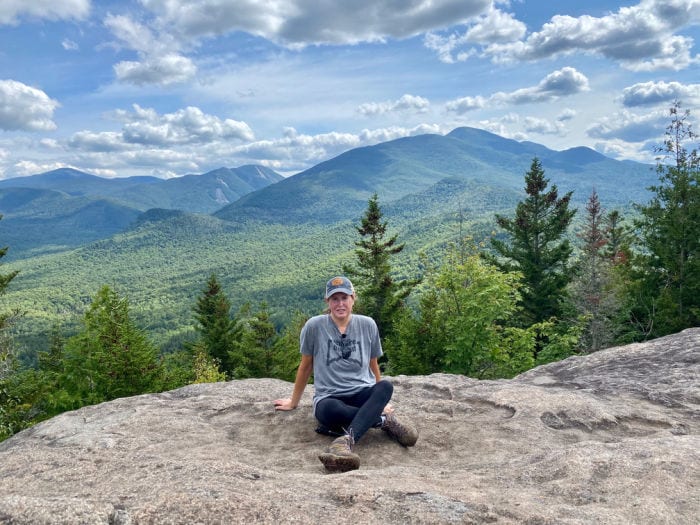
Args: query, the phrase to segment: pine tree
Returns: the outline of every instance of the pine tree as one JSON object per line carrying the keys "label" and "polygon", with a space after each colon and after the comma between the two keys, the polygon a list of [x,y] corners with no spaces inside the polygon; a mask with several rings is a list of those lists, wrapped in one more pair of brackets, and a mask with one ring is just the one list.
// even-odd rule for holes
{"label": "pine tree", "polygon": [[[582,242],[581,253],[577,266],[578,271],[572,283],[572,298],[579,313],[585,316],[586,321],[581,340],[583,350],[592,352],[607,347],[613,339],[614,333],[613,319],[619,306],[613,286],[612,270],[613,258],[605,252],[608,242],[604,225],[604,214],[597,193],[593,191],[586,205],[586,216],[582,231],[577,235]],[[611,250],[612,255],[617,253],[618,247]]]}
{"label": "pine tree", "polygon": [[75,405],[63,408],[71,408],[137,394],[158,391],[161,379],[157,348],[148,340],[144,332],[136,327],[130,317],[128,300],[121,297],[108,286],[102,286],[85,314],[82,330],[66,342],[62,384],[66,385]]}
{"label": "pine tree", "polygon": [[[20,315],[20,311],[16,310],[11,312],[0,312],[0,381],[8,373],[12,367],[11,363],[13,351],[11,338],[9,333],[9,329],[13,321],[17,319]],[[11,271],[7,273],[0,273],[0,297],[4,294],[11,281],[18,275],[19,271]],[[7,254],[9,247],[0,248],[0,260]],[[0,213],[0,221],[4,215]]]}
{"label": "pine tree", "polygon": [[606,242],[603,252],[606,257],[615,265],[628,263],[630,256],[630,247],[633,241],[633,237],[628,226],[626,226],[624,219],[618,210],[612,210],[604,217],[603,222],[604,226],[603,231]]}
{"label": "pine tree", "polygon": [[219,363],[222,371],[232,376],[234,367],[230,355],[240,337],[240,331],[237,320],[230,315],[231,304],[222,289],[215,274],[211,274],[206,284],[206,287],[198,299],[194,309],[195,313],[195,318],[198,324],[196,328],[200,335],[199,341],[208,354]]}
{"label": "pine tree", "polygon": [[[20,315],[20,311],[0,312],[0,441],[23,428],[22,419],[17,413],[16,407],[22,403],[14,387],[17,377],[18,363],[13,341],[10,331],[12,324]],[[0,274],[0,297],[4,294],[9,284],[18,275],[17,271]],[[6,255],[9,247],[2,247],[0,251],[0,260]]]}
{"label": "pine tree", "polygon": [[[18,275],[19,271],[12,271],[4,274],[0,274],[0,295],[2,295],[5,291],[10,282]],[[0,260],[7,254],[9,247],[5,246],[5,247],[0,248]],[[0,214],[0,219],[1,221],[4,215]],[[2,328],[1,324],[0,328]]]}
{"label": "pine tree", "polygon": [[308,319],[308,316],[297,310],[293,315],[291,320],[283,329],[281,334],[277,337],[273,346],[274,358],[274,365],[271,377],[293,382],[298,368],[300,355],[300,335],[303,327]]}
{"label": "pine tree", "polygon": [[276,359],[275,344],[278,336],[274,325],[271,321],[267,305],[264,301],[257,312],[250,314],[251,308],[249,304],[244,305],[239,314],[241,320],[242,334],[240,339],[230,357],[233,368],[232,377],[239,379],[253,377],[273,377],[276,369]]}
{"label": "pine tree", "polygon": [[492,247],[501,258],[489,257],[504,272],[518,271],[522,274],[522,325],[527,326],[547,320],[553,317],[561,318],[564,311],[566,295],[566,288],[572,277],[572,270],[569,264],[572,249],[568,240],[564,237],[575,213],[569,207],[572,191],[560,198],[556,184],[547,189],[549,183],[539,160],[535,158],[525,176],[525,191],[528,197],[517,205],[514,219],[496,215],[497,224],[507,233],[508,241],[492,238]]}
{"label": "pine tree", "polygon": [[399,282],[395,281],[391,274],[392,270],[390,259],[404,250],[404,244],[397,244],[397,234],[386,239],[387,225],[378,202],[378,197],[376,193],[368,200],[368,206],[361,220],[360,226],[355,226],[362,239],[355,242],[357,262],[356,266],[344,265],[343,270],[353,281],[358,291],[359,298],[356,307],[357,311],[373,318],[377,324],[382,337],[387,338],[391,335],[395,317],[404,306],[405,300],[420,280],[414,279],[406,279]]}
{"label": "pine tree", "polygon": [[640,289],[652,292],[647,305],[638,307],[639,315],[647,314],[648,331],[644,336],[656,337],[700,324],[700,158],[696,149],[686,150],[686,144],[696,138],[689,122],[690,111],[681,111],[681,104],[677,101],[670,109],[671,122],[667,128],[665,141],[659,150],[662,155],[656,164],[660,183],[650,188],[654,195],[647,205],[636,206],[642,216],[635,222],[639,229],[644,250],[639,257],[641,281]]}

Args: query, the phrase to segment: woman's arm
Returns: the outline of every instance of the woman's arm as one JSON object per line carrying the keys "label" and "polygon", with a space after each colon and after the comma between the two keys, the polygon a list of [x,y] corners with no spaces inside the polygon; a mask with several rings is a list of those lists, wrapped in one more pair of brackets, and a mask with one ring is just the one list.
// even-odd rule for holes
{"label": "woman's arm", "polygon": [[374,375],[377,383],[381,380],[381,375],[378,363],[378,358],[372,358],[371,357],[369,366],[371,371]]}
{"label": "woman's arm", "polygon": [[296,374],[293,393],[291,398],[280,399],[274,400],[275,410],[282,410],[286,411],[295,409],[298,405],[313,370],[313,356],[304,354],[302,354],[301,361]]}

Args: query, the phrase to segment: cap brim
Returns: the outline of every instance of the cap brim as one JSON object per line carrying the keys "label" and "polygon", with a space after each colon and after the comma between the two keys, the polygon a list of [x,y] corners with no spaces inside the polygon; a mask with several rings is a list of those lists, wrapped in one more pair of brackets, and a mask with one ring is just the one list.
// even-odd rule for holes
{"label": "cap brim", "polygon": [[344,293],[347,295],[354,295],[353,291],[347,288],[341,287],[332,290],[328,293],[326,294],[325,298],[327,299],[331,297],[333,295],[337,293]]}

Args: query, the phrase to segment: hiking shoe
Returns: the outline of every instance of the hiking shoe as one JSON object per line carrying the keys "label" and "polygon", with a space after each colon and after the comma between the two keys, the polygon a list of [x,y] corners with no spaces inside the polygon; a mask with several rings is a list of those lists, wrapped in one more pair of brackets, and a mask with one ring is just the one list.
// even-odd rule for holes
{"label": "hiking shoe", "polygon": [[326,451],[318,456],[320,460],[328,471],[335,472],[343,472],[358,469],[360,465],[360,457],[351,451],[354,444],[354,440],[351,435],[346,435],[336,438],[327,449]]}
{"label": "hiking shoe", "polygon": [[381,428],[405,447],[414,446],[418,438],[418,432],[413,426],[406,421],[400,421],[394,413],[392,412],[385,414],[385,421]]}

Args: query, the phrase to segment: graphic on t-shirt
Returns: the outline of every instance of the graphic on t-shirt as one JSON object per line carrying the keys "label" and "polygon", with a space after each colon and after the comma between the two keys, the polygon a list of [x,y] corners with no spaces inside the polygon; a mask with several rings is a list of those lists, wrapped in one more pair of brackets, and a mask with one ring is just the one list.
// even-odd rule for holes
{"label": "graphic on t-shirt", "polygon": [[355,364],[360,367],[362,366],[362,355],[360,341],[354,339],[342,338],[334,340],[329,339],[328,344],[326,362],[327,365],[340,361],[350,364]]}

